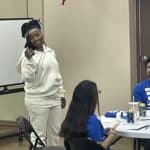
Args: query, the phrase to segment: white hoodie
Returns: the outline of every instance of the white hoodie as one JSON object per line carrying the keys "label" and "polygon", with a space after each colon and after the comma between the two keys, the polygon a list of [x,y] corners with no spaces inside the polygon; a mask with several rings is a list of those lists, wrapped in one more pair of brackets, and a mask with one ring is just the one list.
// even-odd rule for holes
{"label": "white hoodie", "polygon": [[24,50],[22,55],[17,64],[17,69],[22,75],[22,77],[25,82],[25,87],[24,87],[26,94],[30,97],[40,97],[47,96],[62,97],[64,96],[63,83],[62,78],[60,74],[59,67],[59,65],[57,61],[55,56],[55,52],[51,49],[47,47],[44,45],[43,47],[44,51],[36,51],[35,49],[35,55],[33,55],[31,59],[27,59],[25,55],[24,56],[24,52],[26,49]]}

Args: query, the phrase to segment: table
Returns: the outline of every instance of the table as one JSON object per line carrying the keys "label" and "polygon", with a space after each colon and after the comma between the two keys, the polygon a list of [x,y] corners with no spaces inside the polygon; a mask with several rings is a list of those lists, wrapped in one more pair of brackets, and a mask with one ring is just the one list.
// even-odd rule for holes
{"label": "table", "polygon": [[[139,144],[137,139],[150,139],[150,117],[142,117],[144,118],[139,118],[134,124],[130,123],[127,123],[127,121],[122,119],[122,120],[119,121],[121,122],[120,125],[117,127],[116,132],[117,130],[117,135],[123,137],[133,138],[134,140],[134,149],[139,149]],[[116,118],[107,118],[103,116],[101,116],[100,119],[104,127],[104,128],[111,127],[112,127],[114,123],[118,121]],[[147,128],[140,128],[146,126],[147,124]]]}

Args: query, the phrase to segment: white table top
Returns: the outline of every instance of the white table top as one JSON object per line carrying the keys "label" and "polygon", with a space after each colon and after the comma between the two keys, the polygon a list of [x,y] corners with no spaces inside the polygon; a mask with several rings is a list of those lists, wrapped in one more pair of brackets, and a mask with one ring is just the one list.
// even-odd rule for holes
{"label": "white table top", "polygon": [[[124,137],[134,138],[149,139],[150,139],[150,126],[148,128],[138,129],[140,130],[135,130],[133,129],[137,129],[146,125],[150,125],[150,121],[150,117],[145,117],[145,118],[137,120],[136,122],[132,124],[133,123],[127,123],[127,121],[125,120],[121,120],[121,122],[119,126],[117,127],[116,132],[117,130],[117,135]],[[104,128],[111,127],[117,122],[116,118],[108,118],[103,116],[102,115],[100,119],[104,127]]]}

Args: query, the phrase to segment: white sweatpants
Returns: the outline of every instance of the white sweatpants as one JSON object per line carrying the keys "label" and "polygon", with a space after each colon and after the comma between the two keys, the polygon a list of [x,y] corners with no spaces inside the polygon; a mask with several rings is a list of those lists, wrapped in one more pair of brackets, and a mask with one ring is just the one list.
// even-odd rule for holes
{"label": "white sweatpants", "polygon": [[[52,107],[48,107],[42,108],[33,106],[29,103],[25,103],[27,109],[29,114],[30,120],[31,123],[33,127],[39,136],[46,145],[51,146],[55,146],[60,144],[59,138],[58,134],[60,129],[61,115],[61,107],[62,106],[58,105]],[[35,136],[33,135],[31,135],[31,138],[32,142],[35,142]]]}

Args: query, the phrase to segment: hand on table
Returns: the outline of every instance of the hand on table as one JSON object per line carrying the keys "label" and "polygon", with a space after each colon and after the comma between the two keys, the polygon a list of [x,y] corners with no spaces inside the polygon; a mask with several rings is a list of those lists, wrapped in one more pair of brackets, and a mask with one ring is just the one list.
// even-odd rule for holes
{"label": "hand on table", "polygon": [[114,129],[116,129],[120,124],[120,122],[116,122],[112,127]]}
{"label": "hand on table", "polygon": [[119,126],[120,122],[117,122],[110,128],[109,133],[111,133],[115,135],[116,133],[116,128]]}

